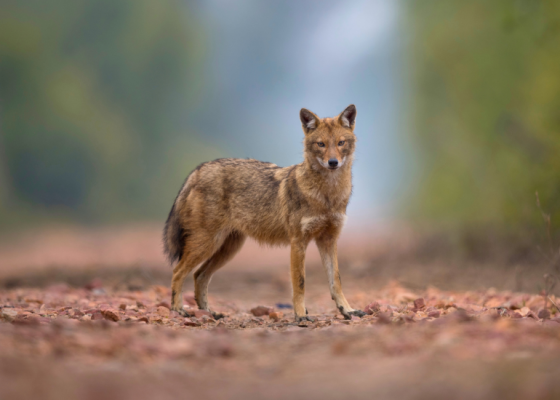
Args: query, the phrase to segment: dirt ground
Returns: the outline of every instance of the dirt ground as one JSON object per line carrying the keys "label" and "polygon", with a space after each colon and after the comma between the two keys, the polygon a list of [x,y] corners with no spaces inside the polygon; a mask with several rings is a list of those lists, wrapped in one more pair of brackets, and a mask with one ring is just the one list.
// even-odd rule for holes
{"label": "dirt ground", "polygon": [[186,283],[184,300],[191,317],[185,318],[169,310],[169,270],[161,257],[157,229],[136,227],[128,230],[49,231],[2,239],[0,250],[0,399],[58,399],[285,398],[474,399],[519,398],[528,399],[551,399],[560,397],[560,304],[555,294],[545,295],[529,282],[524,290],[516,290],[517,281],[499,268],[489,271],[482,265],[469,265],[457,273],[457,265],[434,262],[420,264],[409,258],[387,258],[387,252],[405,251],[406,244],[372,233],[347,236],[341,240],[341,268],[344,292],[352,305],[369,313],[365,318],[346,321],[336,312],[316,252],[310,248],[306,285],[306,304],[314,322],[295,324],[291,305],[286,250],[258,248],[251,243],[232,263],[217,274],[210,287],[210,302],[214,309],[227,315],[218,321],[195,310],[191,282]]}

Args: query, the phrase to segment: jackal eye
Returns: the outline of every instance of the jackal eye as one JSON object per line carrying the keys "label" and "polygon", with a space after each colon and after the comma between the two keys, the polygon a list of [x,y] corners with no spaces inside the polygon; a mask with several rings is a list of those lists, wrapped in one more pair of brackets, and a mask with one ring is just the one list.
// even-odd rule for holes
{"label": "jackal eye", "polygon": [[339,141],[338,144],[338,146],[343,146],[345,143],[345,141]]}
{"label": "jackal eye", "polygon": [[325,144],[322,142],[317,142],[318,146],[321,147],[325,147]]}

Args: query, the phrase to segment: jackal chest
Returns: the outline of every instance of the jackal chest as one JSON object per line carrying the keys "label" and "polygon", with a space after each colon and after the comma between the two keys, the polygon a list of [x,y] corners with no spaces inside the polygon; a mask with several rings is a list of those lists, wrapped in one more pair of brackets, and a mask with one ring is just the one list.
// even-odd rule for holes
{"label": "jackal chest", "polygon": [[332,228],[342,228],[347,218],[347,217],[344,213],[340,213],[331,213],[312,216],[306,216],[301,219],[301,229],[302,233],[307,234],[311,234],[316,233],[325,229]]}

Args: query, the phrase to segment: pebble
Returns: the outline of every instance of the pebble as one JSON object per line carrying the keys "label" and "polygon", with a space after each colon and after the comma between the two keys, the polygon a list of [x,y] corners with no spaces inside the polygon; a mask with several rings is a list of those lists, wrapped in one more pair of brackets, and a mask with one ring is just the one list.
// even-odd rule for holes
{"label": "pebble", "polygon": [[216,322],[212,317],[207,315],[203,315],[201,318],[201,319],[203,323],[214,322],[214,323]]}
{"label": "pebble", "polygon": [[[106,309],[102,311],[101,312],[101,313],[105,319],[116,322],[120,320],[120,317],[117,311],[115,310],[110,309]],[[96,318],[91,318],[94,319]]]}
{"label": "pebble", "polygon": [[269,318],[276,322],[277,322],[283,318],[283,313],[278,311],[276,312],[272,312],[269,314]]}
{"label": "pebble", "polygon": [[427,316],[431,318],[439,318],[441,315],[441,311],[437,310],[433,310],[429,312],[428,312]]}
{"label": "pebble", "polygon": [[198,322],[196,322],[189,318],[185,318],[183,325],[188,326],[195,327],[200,326],[202,325]]}
{"label": "pebble", "polygon": [[270,315],[271,312],[273,312],[273,309],[269,307],[263,306],[258,306],[250,310],[253,315],[257,317]]}
{"label": "pebble", "polygon": [[371,315],[375,313],[380,311],[380,304],[377,302],[372,302],[365,307],[364,312],[367,314]]}
{"label": "pebble", "polygon": [[13,321],[16,317],[18,314],[17,310],[16,310],[13,308],[3,308],[0,314],[1,318],[9,322]]}
{"label": "pebble", "polygon": [[423,298],[419,298],[415,300],[414,301],[414,309],[417,310],[421,310],[425,308],[425,302]]}

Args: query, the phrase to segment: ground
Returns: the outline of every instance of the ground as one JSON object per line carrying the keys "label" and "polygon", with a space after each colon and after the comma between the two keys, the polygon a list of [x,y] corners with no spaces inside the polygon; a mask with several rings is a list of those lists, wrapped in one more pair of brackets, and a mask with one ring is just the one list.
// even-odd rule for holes
{"label": "ground", "polygon": [[[452,281],[443,289],[423,282],[415,286],[404,284],[418,275],[410,273],[401,281],[387,273],[387,266],[378,269],[386,272],[377,275],[366,267],[369,254],[358,239],[347,244],[351,251],[341,250],[343,287],[350,304],[369,313],[365,318],[346,321],[337,313],[328,291],[325,274],[317,264],[316,254],[310,253],[305,302],[314,322],[295,324],[290,302],[288,271],[282,252],[251,247],[231,267],[219,272],[210,286],[210,302],[214,309],[227,315],[218,321],[196,310],[190,281],[184,293],[186,308],[193,317],[184,318],[169,310],[169,270],[148,238],[138,243],[132,239],[118,251],[106,244],[116,242],[107,238],[92,241],[103,249],[96,257],[95,244],[87,261],[80,258],[78,235],[61,241],[78,255],[44,263],[33,261],[64,254],[50,235],[48,255],[42,247],[47,239],[27,243],[27,258],[14,256],[26,243],[18,240],[0,250],[0,344],[0,399],[46,398],[50,399],[233,398],[362,398],[401,399],[498,398],[551,399],[560,397],[560,321],[557,297],[536,290],[517,291],[473,285],[477,288],[468,291]],[[147,263],[141,266],[125,253],[132,243],[142,251],[128,251]],[[409,270],[392,262],[398,272]],[[425,269],[429,282],[435,273]]]}

